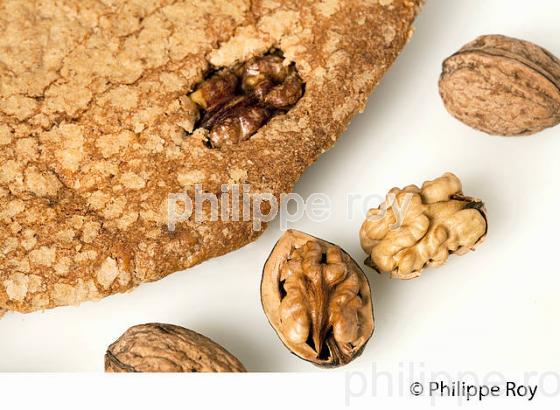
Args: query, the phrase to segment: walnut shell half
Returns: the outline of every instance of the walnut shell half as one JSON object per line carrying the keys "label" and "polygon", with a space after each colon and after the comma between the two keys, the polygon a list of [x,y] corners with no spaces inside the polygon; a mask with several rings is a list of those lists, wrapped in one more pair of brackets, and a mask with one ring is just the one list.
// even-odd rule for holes
{"label": "walnut shell half", "polygon": [[461,182],[453,173],[445,173],[442,177],[424,183],[421,188],[411,184],[403,189],[394,188],[388,193],[386,201],[377,209],[370,209],[360,231],[361,248],[369,255],[365,263],[379,272],[390,272],[392,277],[400,279],[411,279],[419,276],[425,267],[444,265],[450,254],[463,255],[472,250],[482,242],[487,234],[488,226],[485,205],[479,200],[463,195]]}
{"label": "walnut shell half", "polygon": [[264,311],[270,323],[286,347],[293,353],[301,358],[321,367],[335,367],[345,365],[360,355],[374,331],[374,320],[370,287],[366,276],[354,260],[338,246],[295,230],[288,230],[278,241],[265,264],[261,284],[261,297]]}
{"label": "walnut shell half", "polygon": [[193,331],[174,325],[155,323],[132,326],[116,341],[108,347],[105,357],[105,372],[242,372],[246,371],[240,361],[219,345],[208,338]]}
{"label": "walnut shell half", "polygon": [[560,61],[548,51],[530,42],[498,35],[487,35],[478,38],[444,61],[439,84],[440,93],[448,111],[465,124],[490,134],[508,136],[529,135],[560,123]]}

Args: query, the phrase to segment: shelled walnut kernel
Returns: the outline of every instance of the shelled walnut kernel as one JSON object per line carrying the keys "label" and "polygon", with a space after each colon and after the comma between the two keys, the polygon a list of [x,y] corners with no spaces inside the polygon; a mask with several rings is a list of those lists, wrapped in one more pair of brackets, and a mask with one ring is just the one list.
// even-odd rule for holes
{"label": "shelled walnut kernel", "polygon": [[198,126],[208,130],[208,142],[211,147],[216,148],[236,144],[249,139],[253,135],[274,116],[286,112],[297,103],[304,93],[304,84],[296,69],[295,64],[285,65],[283,57],[278,54],[271,53],[263,56],[255,57],[244,63],[231,68],[225,68],[213,74],[198,87],[190,96],[191,100],[199,107],[202,113]]}
{"label": "shelled walnut kernel", "polygon": [[446,262],[450,254],[462,255],[472,250],[483,241],[487,233],[487,219],[484,204],[480,201],[463,195],[460,180],[453,174],[447,173],[436,180],[425,182],[421,188],[411,184],[403,189],[394,188],[388,193],[386,201],[378,209],[370,209],[360,231],[361,248],[369,255],[365,263],[380,272],[390,272],[393,278],[410,279],[419,276],[426,266],[440,266]]}

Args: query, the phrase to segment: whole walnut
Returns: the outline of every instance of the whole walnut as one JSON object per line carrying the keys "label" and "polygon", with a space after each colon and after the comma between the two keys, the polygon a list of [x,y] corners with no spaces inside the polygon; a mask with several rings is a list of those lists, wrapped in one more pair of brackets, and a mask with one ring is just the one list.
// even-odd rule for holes
{"label": "whole walnut", "polygon": [[345,365],[360,355],[374,331],[374,321],[371,294],[368,281],[364,273],[352,258],[338,246],[295,230],[288,230],[276,244],[264,267],[261,288],[261,295],[264,311],[270,323],[286,347],[294,354],[321,367],[333,367]]}
{"label": "whole walnut", "polygon": [[478,38],[444,61],[443,68],[439,83],[440,93],[448,111],[459,120],[472,127],[493,135],[513,136],[533,134],[542,130],[560,124],[560,61],[548,51],[529,42],[499,35],[487,35]]}
{"label": "whole walnut", "polygon": [[440,266],[446,262],[450,254],[463,255],[481,243],[487,234],[487,219],[484,204],[478,200],[463,195],[460,181],[453,173],[447,173],[436,180],[425,182],[421,188],[411,184],[403,189],[393,188],[388,194],[386,200],[378,209],[370,209],[360,231],[361,246],[368,255],[365,263],[380,272],[389,272],[393,277],[401,279],[411,279],[419,276],[426,266]]}
{"label": "whole walnut", "polygon": [[158,323],[151,323],[131,327],[116,341],[108,347],[105,357],[105,372],[246,372],[241,362],[222,347],[208,338],[193,331],[178,326]]}

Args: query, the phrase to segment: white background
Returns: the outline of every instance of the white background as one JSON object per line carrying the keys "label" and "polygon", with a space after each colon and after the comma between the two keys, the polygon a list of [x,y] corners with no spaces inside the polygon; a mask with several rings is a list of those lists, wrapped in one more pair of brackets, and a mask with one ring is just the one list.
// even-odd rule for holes
{"label": "white background", "polygon": [[[171,379],[189,398],[189,404],[206,401],[208,392],[235,385],[247,405],[278,390],[278,397],[266,399],[269,406],[285,406],[288,402],[279,399],[287,389],[270,383],[293,384],[300,405],[322,403],[317,394],[336,407],[344,407],[344,382],[353,377],[372,385],[372,371],[387,372],[395,383],[392,393],[380,385],[379,398],[398,395],[399,385],[405,386],[402,396],[418,405],[430,403],[427,398],[410,398],[407,387],[414,378],[429,381],[437,377],[432,373],[445,372],[453,381],[468,371],[481,383],[493,371],[520,383],[528,371],[547,378],[549,392],[554,392],[560,380],[545,372],[560,372],[559,282],[560,126],[530,137],[518,138],[491,137],[464,126],[446,112],[438,95],[437,84],[442,60],[479,34],[504,34],[530,40],[560,56],[560,1],[466,0],[429,0],[416,24],[416,34],[370,100],[365,113],[357,117],[337,145],[306,172],[295,190],[305,198],[316,191],[328,194],[332,200],[332,217],[322,224],[305,219],[291,226],[340,245],[361,262],[364,258],[357,234],[364,214],[357,208],[348,218],[347,193],[384,195],[391,187],[423,182],[450,170],[462,178],[465,194],[483,198],[489,211],[489,238],[475,253],[453,258],[443,268],[427,270],[419,279],[403,282],[367,270],[374,298],[376,332],[362,356],[343,369],[322,371],[290,354],[282,345],[260,308],[259,285],[262,266],[281,232],[276,221],[255,244],[152,284],[142,285],[130,294],[113,296],[98,302],[27,315],[7,314],[0,322],[0,372],[102,372],[104,351],[128,326],[153,321],[178,324],[205,334],[226,347],[252,372],[323,372],[304,379],[279,375],[243,376],[247,379],[190,378],[184,383]],[[2,377],[3,393],[25,394],[28,382],[45,386],[44,378]],[[105,376],[62,377],[62,384],[75,383],[74,396],[96,384],[110,387]],[[351,403],[369,408],[378,403],[369,390]],[[231,404],[232,394],[211,394],[212,400]],[[142,380],[156,391],[163,379]],[[520,398],[506,400],[509,408],[524,402]],[[550,405],[554,399],[539,396],[539,403]],[[455,398],[438,402],[451,405]],[[310,388],[301,389],[303,379]]]}

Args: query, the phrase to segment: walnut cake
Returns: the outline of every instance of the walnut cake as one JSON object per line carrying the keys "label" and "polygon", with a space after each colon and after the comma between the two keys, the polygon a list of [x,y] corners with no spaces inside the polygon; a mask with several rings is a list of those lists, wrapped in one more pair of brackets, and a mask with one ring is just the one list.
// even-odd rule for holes
{"label": "walnut cake", "polygon": [[[223,184],[249,184],[253,192],[268,192],[277,196],[290,191],[305,169],[334,144],[356,112],[363,110],[368,96],[409,39],[422,0],[334,0],[310,1],[236,0],[182,1],[178,0],[0,0],[0,311],[29,312],[94,300],[130,289],[226,253],[255,240],[261,232],[253,229],[251,221],[180,221],[172,232],[168,228],[168,198],[171,193],[193,192],[197,183],[206,192],[219,194]],[[238,77],[230,89],[225,81],[220,87],[227,95],[211,101],[212,91],[204,91],[206,82],[232,74]],[[276,74],[261,75],[259,63],[281,62]]]}

